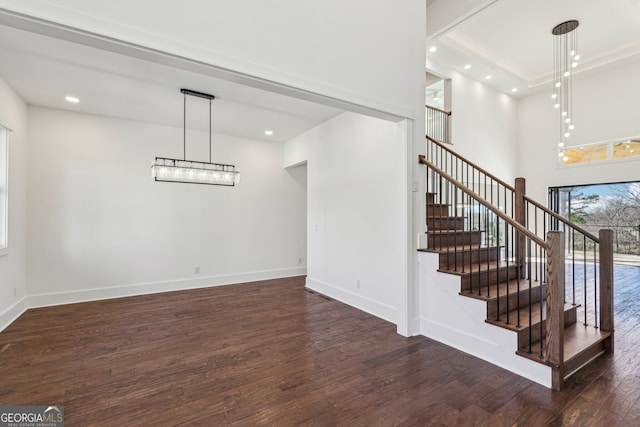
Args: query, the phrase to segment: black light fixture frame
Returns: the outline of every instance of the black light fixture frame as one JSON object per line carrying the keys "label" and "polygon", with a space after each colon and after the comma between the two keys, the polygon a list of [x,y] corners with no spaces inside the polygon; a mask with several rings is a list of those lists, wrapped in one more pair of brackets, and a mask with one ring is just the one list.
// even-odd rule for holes
{"label": "black light fixture frame", "polygon": [[[155,158],[154,167],[160,160],[167,166],[177,168],[183,167],[178,163],[190,163],[183,168],[187,169],[192,169],[223,173],[230,172],[236,174],[240,173],[235,170],[235,165],[218,163],[212,163],[212,102],[215,98],[214,95],[183,88],[179,91],[184,94],[183,105],[183,159],[179,159],[160,157]],[[209,100],[209,162],[204,162],[186,159],[186,120],[187,96],[193,96]],[[231,183],[213,182],[203,182],[160,179],[155,175],[154,180],[160,182],[167,182],[197,184],[227,186],[235,186],[236,181],[234,179]]]}

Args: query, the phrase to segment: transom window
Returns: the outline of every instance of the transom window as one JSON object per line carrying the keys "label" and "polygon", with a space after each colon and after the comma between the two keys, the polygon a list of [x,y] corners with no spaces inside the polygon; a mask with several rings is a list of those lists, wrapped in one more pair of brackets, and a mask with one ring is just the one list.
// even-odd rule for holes
{"label": "transom window", "polygon": [[640,138],[620,140],[603,143],[590,144],[581,146],[566,147],[559,153],[561,163],[565,165],[585,163],[609,160],[621,159],[640,156]]}

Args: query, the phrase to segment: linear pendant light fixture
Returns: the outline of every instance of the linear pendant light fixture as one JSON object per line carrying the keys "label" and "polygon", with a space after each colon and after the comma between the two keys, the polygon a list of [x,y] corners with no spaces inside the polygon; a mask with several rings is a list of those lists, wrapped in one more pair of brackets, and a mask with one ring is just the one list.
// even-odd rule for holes
{"label": "linear pendant light fixture", "polygon": [[[212,95],[203,93],[187,89],[180,89],[184,95],[183,124],[183,159],[176,159],[160,157],[156,157],[151,167],[152,171],[152,176],[156,181],[201,184],[229,186],[233,186],[240,182],[240,174],[233,165],[216,163],[212,163],[212,146],[211,111],[212,101],[216,98]],[[207,99],[209,100],[209,162],[204,162],[189,160],[186,159],[186,117],[187,95]]]}
{"label": "linear pendant light fixture", "polygon": [[559,120],[560,139],[558,143],[559,153],[560,158],[564,156],[563,148],[575,127],[573,120],[572,109],[572,76],[580,58],[578,51],[577,27],[579,26],[579,21],[575,20],[569,20],[559,24],[552,29],[552,33],[554,37],[554,84],[552,96],[554,109],[558,110]]}

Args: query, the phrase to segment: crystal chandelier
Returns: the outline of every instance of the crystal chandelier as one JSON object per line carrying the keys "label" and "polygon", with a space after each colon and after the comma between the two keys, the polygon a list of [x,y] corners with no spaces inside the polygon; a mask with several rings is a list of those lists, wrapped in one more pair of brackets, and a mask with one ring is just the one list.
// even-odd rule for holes
{"label": "crystal chandelier", "polygon": [[[216,98],[212,95],[185,89],[180,89],[184,96],[183,125],[183,151],[184,155],[183,159],[176,159],[160,157],[156,157],[151,167],[152,173],[152,177],[157,181],[201,184],[231,186],[235,186],[240,180],[240,173],[236,169],[234,165],[215,163],[211,163],[212,151],[211,109],[212,101]],[[189,160],[186,159],[186,105],[187,95],[208,99],[209,101],[209,162],[204,162]]]}
{"label": "crystal chandelier", "polygon": [[580,58],[578,51],[577,27],[580,25],[577,20],[570,20],[559,24],[552,29],[552,33],[554,36],[554,46],[553,50],[554,56],[554,84],[552,98],[554,103],[553,106],[558,111],[560,136],[558,145],[559,149],[559,156],[564,158],[564,153],[562,149],[566,145],[567,141],[575,127],[573,122],[572,107],[572,76]]}

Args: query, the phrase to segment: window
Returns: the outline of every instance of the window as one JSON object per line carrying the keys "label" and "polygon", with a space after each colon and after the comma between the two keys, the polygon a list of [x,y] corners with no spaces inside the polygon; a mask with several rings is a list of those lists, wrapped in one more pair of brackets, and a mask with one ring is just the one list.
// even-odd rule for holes
{"label": "window", "polygon": [[617,159],[621,159],[640,156],[640,140],[636,139],[625,139],[616,141],[573,147],[566,147],[560,154],[562,164],[566,165],[573,164],[594,162]]}
{"label": "window", "polygon": [[8,251],[8,170],[9,166],[8,155],[8,130],[0,125],[0,256],[5,255]]}

